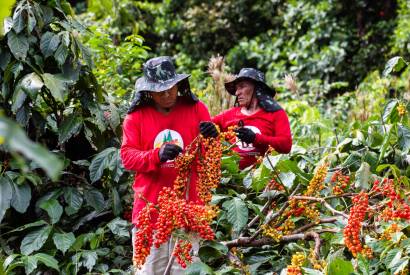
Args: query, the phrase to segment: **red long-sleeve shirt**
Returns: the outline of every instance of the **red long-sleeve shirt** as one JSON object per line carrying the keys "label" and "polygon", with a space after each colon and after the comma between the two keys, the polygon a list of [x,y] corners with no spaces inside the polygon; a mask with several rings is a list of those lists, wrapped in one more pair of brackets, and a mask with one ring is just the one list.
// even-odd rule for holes
{"label": "red long-sleeve shirt", "polygon": [[[166,114],[159,112],[152,106],[145,106],[126,116],[123,125],[123,139],[121,149],[121,158],[125,168],[136,172],[135,179],[133,184],[134,196],[134,202],[132,214],[132,222],[136,224],[138,213],[142,210],[146,203],[140,196],[157,205],[158,196],[163,187],[172,187],[176,176],[176,172],[173,161],[161,163],[159,159],[159,149],[163,143],[167,142],[176,144],[183,148],[191,143],[195,137],[199,136],[199,121],[210,121],[210,116],[206,107],[201,101],[193,104],[185,101],[179,98],[177,103],[170,112]],[[197,177],[196,168],[195,166],[191,175],[189,193],[189,200],[194,201],[198,200],[196,189],[196,181]],[[152,221],[156,220],[155,216]]]}
{"label": "red long-sleeve shirt", "polygon": [[238,141],[234,150],[238,152],[241,158],[238,166],[242,169],[253,164],[256,160],[256,156],[263,155],[267,150],[269,145],[275,149],[278,153],[289,153],[292,145],[292,140],[289,122],[286,112],[283,109],[275,112],[267,112],[262,109],[251,115],[247,115],[241,112],[241,107],[234,107],[214,117],[212,121],[220,127],[221,131],[226,131],[229,126],[237,125],[240,120],[244,122],[244,127],[251,129],[256,135],[255,140],[253,144],[248,144]]}

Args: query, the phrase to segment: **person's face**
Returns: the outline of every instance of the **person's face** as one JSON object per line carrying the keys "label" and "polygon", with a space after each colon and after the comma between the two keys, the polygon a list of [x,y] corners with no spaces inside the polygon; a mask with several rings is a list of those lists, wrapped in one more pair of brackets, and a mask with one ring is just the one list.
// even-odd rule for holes
{"label": "person's face", "polygon": [[150,92],[150,94],[156,105],[161,108],[166,109],[171,108],[175,105],[177,100],[178,90],[177,85],[174,85],[174,86],[167,90],[160,92]]}
{"label": "person's face", "polygon": [[236,91],[235,94],[237,97],[237,101],[239,105],[239,106],[244,107],[249,106],[253,97],[252,97],[254,90],[255,86],[253,82],[248,80],[243,80],[238,82],[235,86]]}

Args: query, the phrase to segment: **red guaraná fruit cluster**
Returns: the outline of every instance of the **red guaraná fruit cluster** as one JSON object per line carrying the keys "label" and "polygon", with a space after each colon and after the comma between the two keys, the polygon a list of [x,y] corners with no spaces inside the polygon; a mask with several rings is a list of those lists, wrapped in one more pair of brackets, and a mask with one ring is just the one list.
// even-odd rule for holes
{"label": "red guaran\u00e1 fruit cluster", "polygon": [[138,216],[136,225],[138,229],[135,235],[134,245],[133,243],[135,253],[133,257],[133,264],[139,268],[145,263],[147,257],[150,253],[150,250],[153,243],[153,229],[151,223],[151,214],[156,211],[155,207],[152,203],[148,203],[140,212]]}
{"label": "red guaran\u00e1 fruit cluster", "polygon": [[190,254],[191,248],[192,250],[192,245],[190,242],[183,240],[179,240],[174,249],[173,254],[176,258],[177,262],[179,263],[182,268],[186,268],[187,264],[187,262],[190,263],[192,262],[192,258]]}
{"label": "red guaran\u00e1 fruit cluster", "polygon": [[198,194],[201,199],[204,203],[209,203],[212,198],[211,190],[215,188],[219,185],[221,177],[221,168],[222,146],[220,140],[217,138],[207,138],[202,140],[202,146],[203,144],[201,155],[199,158],[198,173],[198,181],[197,186]]}
{"label": "red guaran\u00e1 fruit cluster", "polygon": [[347,175],[343,175],[341,171],[339,170],[332,175],[331,182],[335,184],[335,185],[333,188],[333,192],[335,195],[339,195],[345,193],[346,190],[349,186],[350,177]]}
{"label": "red guaran\u00e1 fruit cluster", "polygon": [[378,180],[374,181],[372,190],[380,193],[384,196],[388,198],[386,206],[382,212],[381,217],[386,221],[399,218],[409,220],[410,218],[410,206],[401,198],[400,194],[396,192],[394,185],[394,179],[383,179],[382,183]]}
{"label": "red guaran\u00e1 fruit cluster", "polygon": [[366,213],[368,209],[368,194],[364,192],[360,192],[358,195],[353,198],[353,206],[351,209],[350,214],[348,220],[348,224],[345,228],[343,233],[344,235],[344,240],[346,247],[350,250],[354,257],[358,255],[356,254],[361,252],[363,248],[359,236],[363,221],[365,217]]}
{"label": "red guaran\u00e1 fruit cluster", "polygon": [[198,234],[200,238],[208,240],[213,240],[215,236],[213,231],[209,224],[207,217],[207,210],[205,206],[192,203],[178,197],[175,191],[169,188],[165,188],[160,192],[158,201],[159,215],[155,226],[156,230],[154,244],[157,248],[162,244],[168,241],[173,230],[182,229],[186,232],[193,232]]}

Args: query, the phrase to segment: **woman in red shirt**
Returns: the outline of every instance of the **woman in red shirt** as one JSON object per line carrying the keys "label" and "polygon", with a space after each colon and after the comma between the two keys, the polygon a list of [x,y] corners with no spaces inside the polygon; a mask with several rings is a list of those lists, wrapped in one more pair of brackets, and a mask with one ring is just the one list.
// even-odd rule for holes
{"label": "woman in red shirt", "polygon": [[[191,92],[188,80],[189,74],[176,74],[171,58],[166,56],[149,59],[144,65],[143,70],[144,76],[138,79],[135,84],[136,96],[123,123],[123,139],[121,149],[121,158],[125,168],[136,172],[133,185],[134,195],[134,200],[132,216],[132,223],[136,224],[139,212],[145,207],[147,201],[157,204],[159,193],[164,187],[172,187],[176,176],[174,161],[175,157],[200,134],[199,126],[201,122],[205,121],[209,124],[210,116],[206,106]],[[171,256],[173,245],[172,240],[158,248],[152,247],[150,255],[141,269],[134,274],[163,274]],[[194,168],[191,175],[188,200],[195,202],[199,201],[196,189],[197,170]],[[182,268],[174,261],[172,268],[172,274],[183,274]],[[215,131],[208,131],[205,136],[216,135]],[[155,223],[157,217],[153,217],[151,223]],[[139,229],[133,229],[133,234]]]}
{"label": "woman in red shirt", "polygon": [[238,141],[235,149],[239,154],[241,158],[239,164],[241,169],[250,166],[256,162],[256,157],[264,154],[270,145],[279,153],[289,153],[292,145],[292,140],[289,122],[287,114],[274,99],[276,92],[266,84],[264,75],[261,71],[251,68],[243,68],[234,80],[225,84],[226,90],[231,94],[236,96],[236,103],[237,107],[232,108],[214,117],[212,121],[220,127],[221,131],[225,131],[231,126],[239,126],[236,131]]}

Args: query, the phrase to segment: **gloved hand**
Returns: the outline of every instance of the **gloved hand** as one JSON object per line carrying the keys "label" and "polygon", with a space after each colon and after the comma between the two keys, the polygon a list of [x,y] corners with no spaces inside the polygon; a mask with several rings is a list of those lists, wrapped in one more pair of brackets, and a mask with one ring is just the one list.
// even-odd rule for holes
{"label": "gloved hand", "polygon": [[178,154],[182,152],[182,148],[177,145],[169,143],[164,143],[160,148],[159,153],[159,157],[161,162],[165,162],[168,160],[172,160],[178,156]]}
{"label": "gloved hand", "polygon": [[205,138],[209,138],[210,137],[214,138],[218,136],[218,132],[216,127],[215,124],[209,121],[202,121],[199,126],[200,130],[200,132]]}
{"label": "gloved hand", "polygon": [[256,135],[251,129],[243,127],[233,130],[235,131],[238,138],[239,139],[244,142],[248,144],[249,144],[253,143],[256,137]]}

